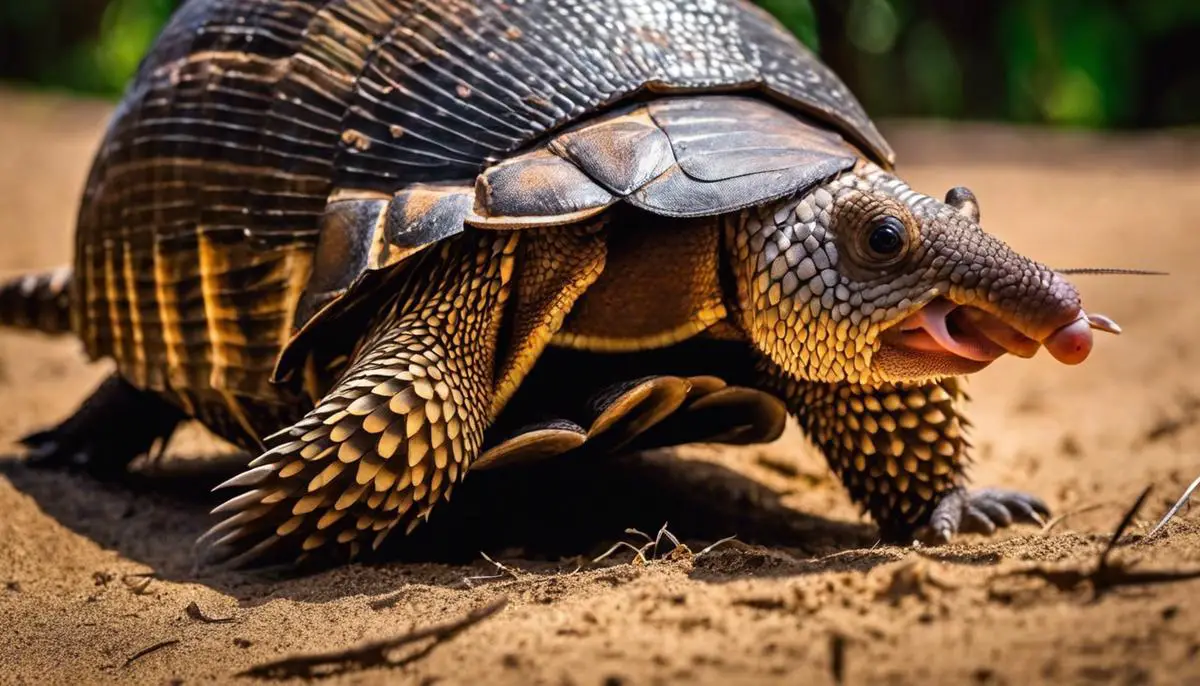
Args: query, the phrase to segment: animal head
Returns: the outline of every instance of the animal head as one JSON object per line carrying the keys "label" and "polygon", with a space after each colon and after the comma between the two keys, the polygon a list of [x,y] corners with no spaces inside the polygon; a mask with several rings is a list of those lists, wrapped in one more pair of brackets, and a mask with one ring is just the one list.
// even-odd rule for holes
{"label": "animal head", "polygon": [[902,180],[870,163],[864,163],[797,196],[740,213],[726,223],[726,238],[733,253],[742,326],[754,345],[791,376],[814,381],[874,384],[924,380],[976,372],[1007,352],[1028,358],[1045,346],[1058,361],[1075,365],[1087,357],[1092,346],[1091,327],[1117,329],[1100,316],[1090,322],[1075,288],[1059,273],[1020,254],[979,226],[979,204],[968,189],[954,188],[940,201],[912,190]]}

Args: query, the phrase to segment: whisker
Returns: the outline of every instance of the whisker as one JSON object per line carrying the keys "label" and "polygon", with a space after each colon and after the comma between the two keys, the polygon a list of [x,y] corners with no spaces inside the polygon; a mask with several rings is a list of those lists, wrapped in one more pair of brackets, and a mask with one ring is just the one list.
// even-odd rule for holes
{"label": "whisker", "polygon": [[1158,276],[1168,276],[1169,272],[1132,269],[1110,268],[1071,268],[1067,269],[1055,269],[1057,273],[1065,275],[1135,275]]}

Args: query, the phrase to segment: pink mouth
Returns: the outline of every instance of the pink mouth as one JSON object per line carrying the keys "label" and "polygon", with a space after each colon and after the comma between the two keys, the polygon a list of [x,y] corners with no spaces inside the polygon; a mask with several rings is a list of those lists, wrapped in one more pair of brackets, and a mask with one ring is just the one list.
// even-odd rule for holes
{"label": "pink mouth", "polygon": [[1055,330],[1040,342],[1022,333],[995,316],[973,307],[961,306],[939,297],[884,333],[884,341],[893,347],[917,352],[946,354],[984,366],[1008,352],[1023,358],[1033,357],[1042,345],[1060,362],[1071,365],[1084,361],[1091,352],[1093,341],[1091,328],[1118,333],[1120,329],[1109,319],[1100,315],[1089,315],[1081,310],[1075,319]]}

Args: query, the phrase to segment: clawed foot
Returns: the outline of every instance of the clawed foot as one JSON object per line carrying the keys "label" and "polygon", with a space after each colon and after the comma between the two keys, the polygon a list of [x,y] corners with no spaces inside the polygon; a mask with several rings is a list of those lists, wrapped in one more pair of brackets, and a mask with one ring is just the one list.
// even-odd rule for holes
{"label": "clawed foot", "polygon": [[55,427],[23,438],[21,442],[29,448],[27,464],[38,467],[78,469],[103,478],[118,477],[135,457],[148,453],[157,443],[163,447],[183,417],[181,411],[149,393],[135,389],[115,374],[108,379],[82,405],[77,412]]}
{"label": "clawed foot", "polygon": [[1050,510],[1042,500],[1035,496],[1020,492],[1000,489],[973,490],[961,489],[946,496],[936,507],[927,525],[918,532],[917,538],[926,544],[937,545],[947,543],[956,533],[977,533],[992,534],[999,528],[1007,527],[1015,523],[1027,523],[1044,524],[1044,518],[1050,514]]}

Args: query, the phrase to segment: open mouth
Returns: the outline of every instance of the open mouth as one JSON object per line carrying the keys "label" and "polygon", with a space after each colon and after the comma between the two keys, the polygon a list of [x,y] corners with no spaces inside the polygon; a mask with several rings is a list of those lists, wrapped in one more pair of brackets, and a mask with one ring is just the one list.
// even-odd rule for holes
{"label": "open mouth", "polygon": [[967,366],[980,368],[1007,353],[1026,358],[1031,357],[1043,346],[1059,361],[1066,364],[1077,364],[1087,358],[1092,346],[1092,328],[1119,334],[1119,327],[1102,315],[1090,315],[1081,310],[1073,320],[1059,327],[1040,341],[1026,335],[994,315],[973,307],[958,305],[944,298],[937,298],[884,333],[883,342],[890,347],[912,354],[955,358]]}
{"label": "open mouth", "polygon": [[986,364],[1009,352],[1022,357],[1032,357],[1041,345],[995,317],[976,308],[960,306],[944,298],[937,298],[884,333],[884,342],[896,348],[919,353],[945,354],[965,360]]}

